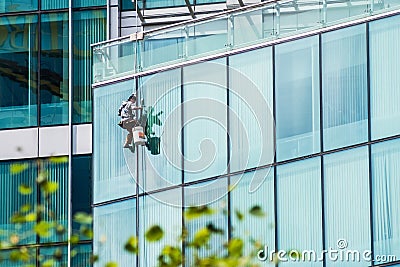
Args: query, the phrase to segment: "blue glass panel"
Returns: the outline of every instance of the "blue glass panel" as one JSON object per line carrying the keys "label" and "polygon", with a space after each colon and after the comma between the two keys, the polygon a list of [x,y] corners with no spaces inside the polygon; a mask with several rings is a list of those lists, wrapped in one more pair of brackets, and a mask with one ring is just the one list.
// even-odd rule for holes
{"label": "blue glass panel", "polygon": [[270,47],[229,57],[229,105],[230,109],[229,116],[230,164],[231,172],[237,171],[254,167],[265,165],[273,162],[275,153],[274,146],[274,128],[272,92],[273,85],[272,64],[272,48]]}
{"label": "blue glass panel", "polygon": [[44,10],[59,9],[68,8],[69,0],[41,0],[41,9]]}
{"label": "blue glass panel", "polygon": [[[143,178],[140,185],[147,191],[163,188],[182,183],[181,165],[182,161],[181,140],[180,129],[182,128],[181,123],[181,112],[182,108],[181,104],[181,69],[176,69],[145,77],[139,81],[139,89],[144,101],[145,109],[148,113],[148,121],[156,122],[148,125],[148,139],[152,144],[157,145],[157,137],[160,142],[157,148],[152,150],[153,146],[149,146],[150,149],[144,149],[143,160],[144,164],[143,168]],[[156,123],[159,119],[160,125]],[[157,118],[156,120],[150,118]]]}
{"label": "blue glass panel", "polygon": [[397,89],[400,87],[400,77],[398,74],[400,71],[400,55],[398,47],[400,46],[400,16],[396,16],[370,23],[370,57],[371,89],[371,133],[372,139],[382,138],[400,133],[400,124],[398,123],[400,119],[400,90]]}
{"label": "blue glass panel", "polygon": [[94,208],[94,233],[93,250],[95,255],[102,255],[94,265],[97,267],[102,267],[106,265],[106,263],[111,261],[115,262],[120,266],[136,266],[136,256],[129,252],[123,249],[125,242],[132,236],[136,236],[136,200],[130,200],[126,201]]}
{"label": "blue glass panel", "polygon": [[[158,266],[158,257],[161,253],[164,246],[173,246],[182,250],[180,238],[182,231],[182,189],[179,188],[141,197],[139,201],[141,201],[140,206],[140,262],[147,266]],[[146,240],[145,233],[154,225],[160,226],[164,233],[163,238],[157,242],[150,242]]]}
{"label": "blue glass panel", "polygon": [[225,59],[193,65],[183,69],[184,92],[183,130],[184,138],[184,174],[186,182],[223,174],[227,172],[227,100],[226,77],[226,70]]}
{"label": "blue glass panel", "polygon": [[[14,250],[0,250],[0,267],[18,267],[35,266],[36,262],[36,258],[35,256],[31,257],[26,261],[18,260],[20,261],[15,261],[15,259],[10,259],[12,258],[14,253],[20,251]],[[28,251],[29,255],[36,255],[37,252],[35,248],[28,248]]]}
{"label": "blue glass panel", "polygon": [[[320,157],[284,165],[277,167],[277,211],[278,245],[280,250],[289,251],[293,249],[300,252],[306,250],[315,250],[318,255],[322,248],[322,208],[321,185],[321,168]],[[312,261],[298,262],[283,262],[281,266],[323,266],[321,261],[317,261],[313,259]]]}
{"label": "blue glass panel", "polygon": [[[275,233],[274,200],[274,169],[268,170],[261,169],[256,172],[247,173],[242,175],[238,175],[231,178],[231,183],[230,188],[234,188],[230,193],[231,202],[232,237],[236,237],[245,241],[244,255],[249,255],[256,250],[251,240],[254,240],[261,244],[263,248],[268,247],[269,251],[275,251]],[[249,215],[249,211],[255,206],[260,206],[267,216],[262,217],[257,217]],[[260,186],[255,192],[251,192],[251,182],[258,182]],[[236,212],[242,213],[245,217],[241,220],[236,214]]]}
{"label": "blue glass panel", "polygon": [[226,3],[226,1],[218,0],[195,0],[195,3],[198,4],[204,4],[219,3]]}
{"label": "blue glass panel", "polygon": [[[64,229],[68,229],[68,221],[69,217],[68,206],[68,196],[69,192],[68,187],[68,162],[64,163],[55,163],[48,160],[43,160],[41,163],[41,172],[47,173],[47,179],[48,181],[57,183],[59,189],[54,193],[46,197],[42,194],[41,202],[44,206],[45,210],[42,216],[44,220],[50,222],[54,223],[58,226],[62,226]],[[40,240],[41,243],[55,242],[60,242],[68,240],[67,231],[61,234],[57,233],[53,228],[49,237],[41,237]]]}
{"label": "blue glass panel", "polygon": [[73,123],[84,123],[92,121],[92,92],[91,88],[92,76],[92,51],[90,45],[102,41],[106,38],[106,9],[98,9],[96,10],[73,12],[73,37],[74,41],[73,58],[73,110]]}
{"label": "blue glass panel", "polygon": [[38,8],[38,0],[4,0],[0,2],[0,13],[8,13],[13,12],[26,11],[37,10]]}
{"label": "blue glass panel", "polygon": [[74,0],[72,1],[73,7],[83,7],[100,6],[105,6],[107,4],[107,0]]}
{"label": "blue glass panel", "polygon": [[320,151],[319,124],[320,119],[319,88],[319,60],[318,37],[314,36],[276,46],[276,83],[275,93],[276,97],[276,104],[277,160],[280,161],[307,155]]}
{"label": "blue glass panel", "polygon": [[223,233],[217,234],[216,233],[212,234],[208,244],[209,245],[208,249],[203,247],[194,253],[193,248],[185,247],[185,253],[187,266],[195,266],[193,256],[198,252],[198,257],[209,257],[214,254],[220,257],[223,257],[224,245],[228,240],[228,235],[227,231],[228,227],[228,216],[225,215],[228,207],[227,197],[228,187],[228,183],[226,178],[222,178],[211,182],[198,184],[191,186],[184,187],[184,204],[186,207],[201,206],[206,205],[215,212],[211,215],[205,216],[191,220],[185,219],[185,226],[187,230],[187,238],[188,242],[194,241],[193,240],[195,233],[201,229],[211,225],[223,231]]}
{"label": "blue glass panel", "polygon": [[129,149],[123,147],[127,135],[127,131],[119,127],[117,124],[120,119],[117,115],[121,102],[126,100],[135,89],[135,81],[130,81],[99,88],[94,90],[94,103],[93,144],[93,174],[94,184],[93,188],[94,198],[94,203],[97,203],[113,199],[135,194],[136,190],[136,183],[134,178],[136,174],[136,153],[132,153]]}
{"label": "blue glass panel", "polygon": [[[72,192],[71,201],[72,215],[78,212],[85,212],[91,215],[92,211],[91,207],[92,195],[92,156],[73,156],[72,161],[72,179],[71,188]],[[74,230],[79,230],[80,224],[73,222],[72,226]]]}
{"label": "blue glass panel", "polygon": [[[369,185],[368,148],[364,147],[324,156],[324,174],[325,178],[324,183],[325,219],[325,248],[339,249],[341,244],[347,244],[346,250],[358,250],[361,254],[366,250],[371,250],[371,243]],[[327,260],[326,266],[365,266],[369,264],[362,260],[358,261],[339,261]],[[343,238],[345,241],[340,242]]]}
{"label": "blue glass panel", "polygon": [[322,60],[323,110],[324,150],[328,150],[355,144],[368,140],[368,119],[367,80],[366,33],[365,24],[357,26],[327,33],[322,35]]}
{"label": "blue glass panel", "polygon": [[[173,7],[182,6],[186,6],[185,0],[144,0],[146,10],[147,9],[157,8],[168,7]],[[190,0],[191,3],[194,0]]]}
{"label": "blue glass panel", "polygon": [[68,31],[68,12],[62,13],[54,13],[41,15],[41,66],[40,89],[40,125],[68,124],[68,82],[69,78],[68,57],[69,38]]}
{"label": "blue glass panel", "polygon": [[1,97],[0,98],[0,128],[10,128],[36,126],[37,122],[37,50],[37,16],[29,15],[24,16],[14,16],[0,17],[0,78]]}
{"label": "blue glass panel", "polygon": [[71,258],[71,266],[84,267],[89,267],[93,265],[91,260],[93,255],[92,246],[91,244],[80,244],[78,245],[73,247],[73,248],[77,253],[75,256]]}
{"label": "blue glass panel", "polygon": [[[32,207],[30,211],[31,213],[37,202],[37,193],[36,180],[38,172],[37,171],[37,166],[35,161],[17,161],[13,162],[0,162],[0,205],[1,209],[0,216],[0,240],[8,240],[11,234],[16,233],[20,236],[19,244],[30,244],[35,243],[36,237],[34,233],[28,234],[34,225],[34,223],[28,223],[19,225],[10,223],[10,220],[15,213],[20,210],[22,206],[27,204]],[[33,190],[31,195],[20,195],[17,188],[22,184],[28,186]],[[23,171],[16,174],[11,173],[11,168],[14,164],[18,164],[27,168]]]}
{"label": "blue glass panel", "polygon": [[[62,246],[60,247],[53,247],[41,248],[39,249],[39,253],[41,257],[42,262],[44,263],[44,262],[54,260],[54,261],[54,264],[51,265],[55,267],[60,267],[67,266],[68,262],[68,247],[66,246]],[[56,260],[55,261],[54,258],[54,254],[61,255],[61,257]]]}
{"label": "blue glass panel", "polygon": [[[400,140],[395,140],[377,144],[372,146],[372,161],[373,195],[374,237],[374,251],[375,255],[394,255],[400,260],[400,208],[398,204],[398,198],[400,194],[400,182],[399,178],[400,168]],[[382,258],[381,263],[396,260],[393,258]]]}

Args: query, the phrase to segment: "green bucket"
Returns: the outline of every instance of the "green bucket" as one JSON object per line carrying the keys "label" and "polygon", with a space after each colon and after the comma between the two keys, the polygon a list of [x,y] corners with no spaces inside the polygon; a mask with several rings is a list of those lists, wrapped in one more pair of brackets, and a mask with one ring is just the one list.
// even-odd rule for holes
{"label": "green bucket", "polygon": [[158,137],[151,137],[149,140],[149,148],[152,155],[156,155],[160,154],[160,138]]}

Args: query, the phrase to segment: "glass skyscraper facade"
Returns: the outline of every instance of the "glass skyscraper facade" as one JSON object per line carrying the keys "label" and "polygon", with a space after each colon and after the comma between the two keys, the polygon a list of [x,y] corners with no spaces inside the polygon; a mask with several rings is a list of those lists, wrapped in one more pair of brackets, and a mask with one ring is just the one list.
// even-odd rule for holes
{"label": "glass skyscraper facade", "polygon": [[[251,236],[271,250],[321,251],[338,248],[339,242],[344,240],[348,249],[371,252],[374,259],[382,255],[391,256],[374,261],[348,261],[280,262],[278,266],[399,266],[400,243],[398,195],[400,191],[399,177],[400,129],[397,123],[400,117],[398,70],[400,35],[400,16],[395,3],[390,3],[392,8],[374,15],[372,6],[354,7],[326,14],[332,23],[326,27],[302,24],[300,10],[281,14],[278,30],[280,34],[268,37],[259,37],[257,42],[228,43],[230,48],[220,44],[239,37],[234,32],[246,33],[239,21],[225,31],[211,27],[219,18],[198,22],[204,31],[196,36],[183,33],[190,28],[197,29],[197,22],[179,25],[180,30],[150,32],[148,37],[116,40],[94,47],[111,56],[106,60],[95,62],[94,79],[93,161],[94,251],[103,256],[96,267],[114,260],[121,266],[157,266],[157,257],[165,244],[180,247],[184,253],[187,266],[192,266],[192,252],[178,238],[184,227],[190,234],[210,223],[225,232],[210,239],[210,251],[217,251],[220,246],[235,237]],[[116,111],[121,103],[134,91],[146,109],[157,115],[162,124],[153,126],[150,134],[161,139],[159,154],[140,146],[134,151],[122,148],[126,132],[117,126]],[[228,212],[215,214],[193,221],[182,216],[190,206],[205,205]],[[249,217],[241,223],[235,214],[235,210],[244,211],[258,204],[267,215],[261,219]],[[156,243],[146,240],[145,231],[153,225],[160,225],[165,231],[164,239]],[[138,236],[139,254],[133,255],[121,249],[129,236]],[[322,20],[327,18],[311,8],[306,11]],[[269,18],[268,12],[260,12],[263,26]],[[260,21],[250,9],[247,20]],[[98,71],[112,65],[114,70],[108,73]],[[238,15],[233,13],[226,16],[227,21]],[[269,28],[264,27],[263,34],[271,32]],[[369,7],[368,15],[359,16]],[[245,249],[250,249],[250,242],[245,242]],[[126,58],[132,59],[130,70]],[[249,22],[253,30],[258,25]],[[262,266],[272,264],[259,261]],[[197,52],[189,56],[188,50]]]}

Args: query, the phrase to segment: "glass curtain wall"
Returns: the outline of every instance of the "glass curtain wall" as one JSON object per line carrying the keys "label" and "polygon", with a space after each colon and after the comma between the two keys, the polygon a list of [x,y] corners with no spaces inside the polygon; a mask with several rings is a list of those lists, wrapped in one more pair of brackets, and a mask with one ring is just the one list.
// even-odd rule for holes
{"label": "glass curtain wall", "polygon": [[400,183],[399,179],[400,167],[400,144],[399,140],[394,140],[381,143],[372,146],[372,163],[371,167],[372,173],[372,185],[373,189],[372,194],[373,203],[374,243],[374,250],[376,255],[395,255],[399,260],[400,256],[400,230],[398,226],[400,223],[400,209],[398,204],[398,197],[400,193]]}
{"label": "glass curtain wall", "polygon": [[68,79],[69,72],[68,65],[69,45],[68,15],[67,11],[62,13],[57,13],[43,14],[41,18],[41,55],[40,62],[41,66],[40,79],[40,126],[49,125],[68,124],[68,98],[69,94]]}
{"label": "glass curtain wall", "polygon": [[0,2],[0,13],[20,12],[21,11],[33,11],[38,9],[38,0],[4,0]]}
{"label": "glass curtain wall", "polygon": [[37,122],[37,69],[38,49],[37,45],[38,41],[37,24],[38,20],[37,15],[22,15],[14,16],[0,17],[0,88],[0,129],[36,126]]}
{"label": "glass curtain wall", "polygon": [[127,82],[109,86],[94,91],[94,119],[96,122],[93,126],[93,161],[94,169],[93,173],[94,185],[94,203],[97,203],[127,196],[132,195],[136,193],[136,154],[128,149],[124,149],[123,146],[128,132],[124,129],[120,128],[117,124],[120,119],[117,114],[122,101],[126,101],[131,94],[136,91],[135,86],[135,81],[129,81]]}
{"label": "glass curtain wall", "polygon": [[319,59],[318,36],[315,36],[275,46],[275,85],[276,117],[276,156],[278,161],[281,161],[306,155],[316,153],[320,151],[320,118],[319,83]]}
{"label": "glass curtain wall", "polygon": [[398,122],[400,118],[400,90],[397,89],[400,87],[400,77],[398,74],[400,70],[400,66],[398,63],[400,59],[400,53],[398,48],[400,44],[400,21],[398,15],[393,17],[375,21],[369,24],[369,36],[370,70],[371,75],[370,79],[371,95],[371,135],[373,140],[386,137],[393,135],[400,134],[400,125]]}
{"label": "glass curtain wall", "polygon": [[323,118],[324,150],[328,150],[364,142],[368,140],[368,110],[367,87],[366,24],[361,25],[327,33],[322,35],[322,96]]}
{"label": "glass curtain wall", "polygon": [[[332,154],[324,157],[324,182],[325,212],[325,236],[326,248],[338,248],[338,243],[343,238],[350,248],[362,252],[366,250],[371,250],[370,200],[369,189],[369,172],[368,147],[363,147]],[[361,261],[356,262],[348,261],[345,266],[365,266],[365,262]],[[327,261],[326,266],[342,266],[342,262]]]}
{"label": "glass curtain wall", "polygon": [[106,36],[106,10],[102,9],[97,10],[77,11],[73,13],[73,36],[74,40],[73,51],[73,114],[73,123],[87,123],[92,121],[92,92],[91,88],[92,66],[92,54],[90,44],[96,43],[104,40]]}

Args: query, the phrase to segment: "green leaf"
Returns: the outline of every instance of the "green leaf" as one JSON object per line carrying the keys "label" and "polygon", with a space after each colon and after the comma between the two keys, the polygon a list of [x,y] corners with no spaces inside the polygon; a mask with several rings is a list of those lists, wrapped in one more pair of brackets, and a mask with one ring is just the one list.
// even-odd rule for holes
{"label": "green leaf", "polygon": [[75,214],[73,220],[78,223],[81,224],[92,224],[93,219],[91,215],[84,212],[78,212],[76,213]]}
{"label": "green leaf", "polygon": [[47,181],[43,183],[42,187],[43,191],[47,194],[51,194],[56,192],[58,189],[58,184],[57,182]]}
{"label": "green leaf", "polygon": [[182,262],[182,253],[180,249],[180,248],[175,247],[167,245],[162,250],[160,255],[158,259],[159,263],[159,266],[166,266],[170,267],[174,266],[181,266]]}
{"label": "green leaf", "polygon": [[234,257],[234,258],[241,257],[243,253],[243,248],[244,244],[242,240],[238,238],[234,238],[230,240],[227,246],[228,252],[229,252],[229,256]]}
{"label": "green leaf", "polygon": [[69,161],[68,156],[64,156],[60,157],[53,157],[49,158],[49,161],[52,163],[67,163]]}
{"label": "green leaf", "polygon": [[37,219],[37,214],[34,212],[32,212],[25,215],[25,221],[28,222],[35,222]]}
{"label": "green leaf", "polygon": [[55,264],[55,260],[53,259],[48,259],[50,260],[46,260],[42,265],[42,267],[53,267]]}
{"label": "green leaf", "polygon": [[33,229],[35,233],[41,237],[47,237],[51,236],[51,230],[54,226],[54,224],[53,223],[49,223],[44,221],[42,221],[35,225]]}
{"label": "green leaf", "polygon": [[70,239],[70,243],[73,244],[77,244],[80,240],[79,235],[75,234],[74,234],[72,235],[71,235]]}
{"label": "green leaf", "polygon": [[107,267],[118,267],[118,264],[115,262],[109,262],[104,266]]}
{"label": "green leaf", "polygon": [[131,236],[128,240],[125,245],[125,250],[127,250],[129,252],[136,254],[138,253],[138,241],[136,236]]}
{"label": "green leaf", "polygon": [[211,215],[215,212],[207,206],[200,206],[198,207],[190,207],[186,210],[184,215],[187,220],[190,220],[198,218],[202,216],[209,215]]}
{"label": "green leaf", "polygon": [[66,229],[62,224],[58,224],[56,227],[56,234],[58,235],[62,235],[66,233]]}
{"label": "green leaf", "polygon": [[40,171],[36,180],[39,185],[40,185],[47,181],[48,173],[47,171]]}
{"label": "green leaf", "polygon": [[244,217],[243,212],[242,214],[239,210],[235,210],[235,214],[237,219],[240,221],[242,221]]}
{"label": "green leaf", "polygon": [[163,230],[157,225],[153,225],[155,226],[150,227],[150,229],[148,229],[145,235],[147,241],[152,242],[158,241],[161,240],[164,234]]}
{"label": "green leaf", "polygon": [[206,228],[207,226],[207,229],[212,233],[221,234],[225,233],[223,232],[225,231],[220,228],[215,227],[215,225],[211,223],[207,224]]}
{"label": "green leaf", "polygon": [[57,261],[61,261],[63,256],[62,250],[58,248],[58,249],[55,250],[53,254],[53,256]]}
{"label": "green leaf", "polygon": [[15,163],[10,166],[10,172],[13,176],[14,175],[18,174],[24,171],[29,168],[29,164],[28,163],[18,164],[20,163]]}
{"label": "green leaf", "polygon": [[255,206],[254,206],[250,209],[249,213],[254,216],[259,217],[264,217],[266,214],[263,212],[261,207],[257,205]]}
{"label": "green leaf", "polygon": [[12,216],[10,219],[11,223],[16,224],[21,223],[25,223],[26,221],[26,216],[18,212],[13,215]]}
{"label": "green leaf", "polygon": [[99,260],[99,256],[94,254],[90,256],[90,261],[92,264],[98,261]]}
{"label": "green leaf", "polygon": [[22,206],[21,205],[20,211],[23,213],[29,212],[31,209],[32,208],[30,204],[26,204]]}
{"label": "green leaf", "polygon": [[209,229],[205,227],[206,228],[202,228],[195,233],[193,241],[191,245],[195,247],[199,248],[203,246],[207,245],[208,242],[211,236],[211,233]]}
{"label": "green leaf", "polygon": [[81,226],[80,231],[81,234],[86,237],[90,239],[94,238],[93,237],[93,230],[90,228],[86,226]]}
{"label": "green leaf", "polygon": [[33,191],[33,189],[29,186],[24,184],[20,184],[18,189],[19,193],[23,195],[30,195]]}

